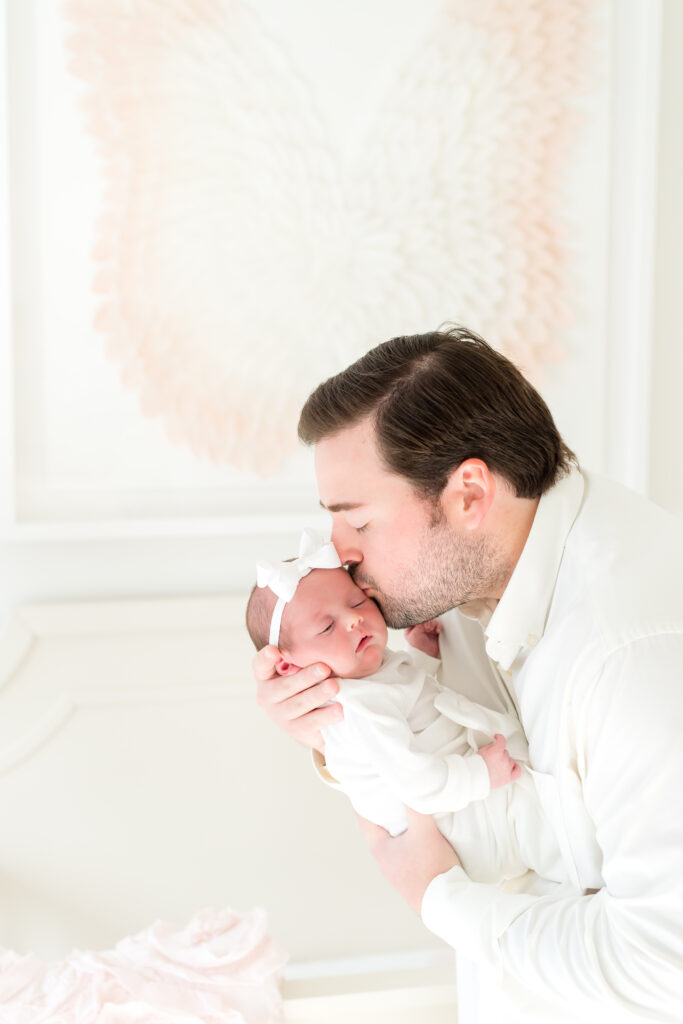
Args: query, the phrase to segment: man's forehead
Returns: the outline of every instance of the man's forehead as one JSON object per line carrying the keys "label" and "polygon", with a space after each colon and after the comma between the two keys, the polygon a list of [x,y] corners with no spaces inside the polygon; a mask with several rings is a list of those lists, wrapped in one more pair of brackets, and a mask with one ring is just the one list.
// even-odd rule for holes
{"label": "man's forehead", "polygon": [[379,461],[376,446],[374,428],[368,419],[321,439],[315,446],[315,454],[316,462],[331,459],[339,460],[360,458],[375,462]]}
{"label": "man's forehead", "polygon": [[343,511],[366,504],[376,493],[381,479],[389,475],[380,461],[376,449],[372,427],[368,420],[321,440],[315,445],[314,456],[315,470],[321,502],[329,511]]}
{"label": "man's forehead", "polygon": [[[377,454],[374,438],[344,438],[341,433],[318,442],[315,446],[315,476],[317,480],[317,492],[323,508],[330,512],[345,512],[387,505],[391,506],[409,499],[413,496],[413,488],[409,480],[388,470]],[[352,428],[344,432],[350,434]]]}

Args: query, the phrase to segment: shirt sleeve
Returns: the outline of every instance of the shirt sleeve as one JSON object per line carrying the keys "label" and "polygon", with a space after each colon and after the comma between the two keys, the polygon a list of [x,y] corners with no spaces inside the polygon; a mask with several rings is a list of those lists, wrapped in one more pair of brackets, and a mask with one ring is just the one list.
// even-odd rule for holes
{"label": "shirt sleeve", "polygon": [[683,996],[683,695],[680,665],[683,660],[683,638],[677,635],[642,638],[613,654],[589,695],[572,712],[577,768],[586,808],[595,825],[597,841],[602,853],[604,887],[593,895],[562,889],[544,896],[505,893],[494,887],[471,882],[460,867],[434,879],[425,894],[421,912],[426,926],[452,946],[512,977],[528,992],[580,1006],[582,1000],[665,1021],[679,1021]]}
{"label": "shirt sleeve", "polygon": [[393,836],[401,834],[408,826],[405,805],[387,783],[386,778],[376,770],[373,752],[360,742],[355,727],[355,715],[350,711],[342,721],[326,729],[326,755],[338,787],[346,794],[358,814],[383,828]]}

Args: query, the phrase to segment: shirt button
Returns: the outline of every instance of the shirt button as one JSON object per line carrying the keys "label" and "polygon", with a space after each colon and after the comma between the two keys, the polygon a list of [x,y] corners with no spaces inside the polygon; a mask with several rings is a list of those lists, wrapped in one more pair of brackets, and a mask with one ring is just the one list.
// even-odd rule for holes
{"label": "shirt button", "polygon": [[527,636],[526,641],[527,646],[533,647],[537,645],[539,641],[539,637],[535,634],[531,634]]}

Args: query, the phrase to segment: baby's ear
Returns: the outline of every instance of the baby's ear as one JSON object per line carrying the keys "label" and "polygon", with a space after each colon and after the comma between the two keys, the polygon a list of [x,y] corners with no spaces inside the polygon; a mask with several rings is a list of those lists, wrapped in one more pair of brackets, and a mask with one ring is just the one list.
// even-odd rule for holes
{"label": "baby's ear", "polygon": [[277,673],[282,676],[291,675],[299,671],[301,667],[287,661],[283,658],[279,658],[276,662],[274,667]]}

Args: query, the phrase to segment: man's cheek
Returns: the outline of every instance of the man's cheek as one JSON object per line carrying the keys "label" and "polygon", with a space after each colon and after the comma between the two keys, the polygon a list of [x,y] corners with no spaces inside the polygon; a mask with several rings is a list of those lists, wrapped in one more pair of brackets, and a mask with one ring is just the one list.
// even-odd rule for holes
{"label": "man's cheek", "polygon": [[378,573],[380,580],[383,580],[385,585],[383,589],[394,589],[396,584],[400,581],[406,569],[405,556],[403,552],[396,546],[384,548],[378,556]]}

